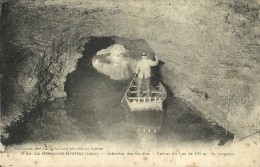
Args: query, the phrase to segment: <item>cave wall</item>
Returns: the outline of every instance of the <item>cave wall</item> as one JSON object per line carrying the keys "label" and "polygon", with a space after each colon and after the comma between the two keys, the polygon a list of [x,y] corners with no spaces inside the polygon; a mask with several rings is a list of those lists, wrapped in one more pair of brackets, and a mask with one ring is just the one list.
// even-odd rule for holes
{"label": "cave wall", "polygon": [[[105,36],[115,36],[132,40],[139,39],[145,40],[159,57],[161,61],[165,62],[161,69],[162,79],[171,89],[175,96],[183,100],[201,115],[209,120],[217,123],[235,135],[237,139],[245,137],[259,130],[260,94],[260,59],[259,55],[260,51],[260,17],[259,13],[260,7],[259,1],[241,1],[202,0],[194,2],[190,0],[176,1],[165,0],[161,1],[85,1],[81,0],[75,1],[64,1],[38,0],[34,1],[24,0],[15,1],[9,0],[7,5],[8,13],[4,18],[6,22],[5,35],[5,57],[6,62],[11,62],[22,57],[21,61],[17,63],[13,70],[17,71],[17,75],[10,81],[16,91],[13,96],[20,101],[27,104],[39,103],[57,98],[65,98],[64,85],[66,75],[75,69],[77,61],[81,56],[81,46],[88,42],[90,36],[100,37]],[[2,127],[9,124],[14,118],[14,114],[7,114],[3,119]],[[6,108],[10,113],[20,111],[21,107],[17,107],[16,102]],[[13,49],[23,50],[20,54],[15,56],[8,54]],[[10,66],[4,67],[4,76],[9,76]],[[25,96],[16,95],[24,91]]]}

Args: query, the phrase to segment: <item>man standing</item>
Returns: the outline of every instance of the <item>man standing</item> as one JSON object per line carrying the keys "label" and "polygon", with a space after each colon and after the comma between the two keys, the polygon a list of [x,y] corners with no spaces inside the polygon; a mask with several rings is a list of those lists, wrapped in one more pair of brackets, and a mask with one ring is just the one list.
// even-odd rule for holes
{"label": "man standing", "polygon": [[137,89],[138,97],[139,97],[141,92],[141,88],[144,82],[146,88],[147,94],[149,97],[150,95],[150,85],[151,71],[150,67],[158,65],[158,59],[156,54],[155,59],[157,60],[153,61],[147,58],[147,54],[145,53],[142,54],[142,59],[138,61],[136,69],[136,73],[138,74],[138,85]]}

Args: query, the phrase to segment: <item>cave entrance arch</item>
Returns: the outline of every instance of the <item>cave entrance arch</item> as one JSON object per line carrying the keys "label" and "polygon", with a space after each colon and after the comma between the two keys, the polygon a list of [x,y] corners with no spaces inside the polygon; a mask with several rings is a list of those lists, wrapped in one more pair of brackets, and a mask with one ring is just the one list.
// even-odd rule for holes
{"label": "cave entrance arch", "polygon": [[[132,76],[127,79],[119,80],[112,80],[110,77],[98,72],[92,65],[92,59],[100,50],[105,49],[115,44],[123,45],[129,52],[129,56],[134,59],[138,59],[143,51],[150,54],[154,54],[147,43],[142,39],[132,40],[115,37],[90,37],[89,42],[84,45],[83,57],[78,60],[77,69],[68,75],[65,85],[65,90],[67,93],[67,99],[65,103],[65,108],[68,114],[79,128],[79,130],[85,134],[88,134],[87,137],[93,139],[109,139],[114,140],[115,136],[119,139],[129,140],[130,136],[135,136],[135,129],[129,125],[126,124],[125,120],[126,114],[124,109],[120,104],[125,92],[132,77]],[[124,132],[125,136],[120,135]]]}
{"label": "cave entrance arch", "polygon": [[[120,141],[127,142],[129,145],[140,142],[140,137],[136,131],[135,127],[126,123],[125,119],[126,115],[124,110],[120,103],[131,79],[118,81],[110,79],[110,77],[98,72],[92,65],[92,59],[97,53],[99,51],[117,43],[123,45],[126,49],[130,51],[130,56],[135,59],[143,52],[147,52],[149,54],[154,54],[148,44],[143,40],[132,40],[115,37],[89,37],[89,42],[84,45],[83,57],[79,59],[76,70],[68,75],[65,85],[65,90],[67,93],[67,99],[65,103],[65,109],[72,120],[83,134],[86,134],[86,138],[92,140],[100,140],[104,139],[108,141]],[[192,109],[179,99],[175,98],[170,94],[166,101],[167,105],[166,110],[167,114],[167,118],[165,118],[163,127],[161,132],[158,133],[158,142],[169,144],[174,141],[178,142],[205,141],[210,141],[221,138],[220,144],[224,144],[230,137],[226,137],[226,132],[223,128],[210,126],[206,120],[196,115],[194,115]]]}

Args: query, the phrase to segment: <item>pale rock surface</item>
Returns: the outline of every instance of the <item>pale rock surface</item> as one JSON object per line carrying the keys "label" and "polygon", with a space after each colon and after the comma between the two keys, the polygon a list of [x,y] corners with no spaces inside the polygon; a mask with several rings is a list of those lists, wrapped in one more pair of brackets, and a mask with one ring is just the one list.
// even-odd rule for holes
{"label": "pale rock surface", "polygon": [[134,67],[136,63],[135,59],[129,57],[129,51],[125,49],[123,45],[118,44],[114,44],[106,49],[103,49],[96,54],[93,58],[92,61],[93,67],[97,69],[97,71],[98,71],[108,76],[112,79],[117,80],[121,80],[131,78],[134,72]]}

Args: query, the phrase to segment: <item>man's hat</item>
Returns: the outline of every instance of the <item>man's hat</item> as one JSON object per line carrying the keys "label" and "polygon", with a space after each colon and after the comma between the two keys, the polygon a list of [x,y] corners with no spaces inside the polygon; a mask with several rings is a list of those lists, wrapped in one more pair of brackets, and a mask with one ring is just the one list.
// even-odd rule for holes
{"label": "man's hat", "polygon": [[145,57],[148,55],[146,53],[142,53],[142,56]]}

